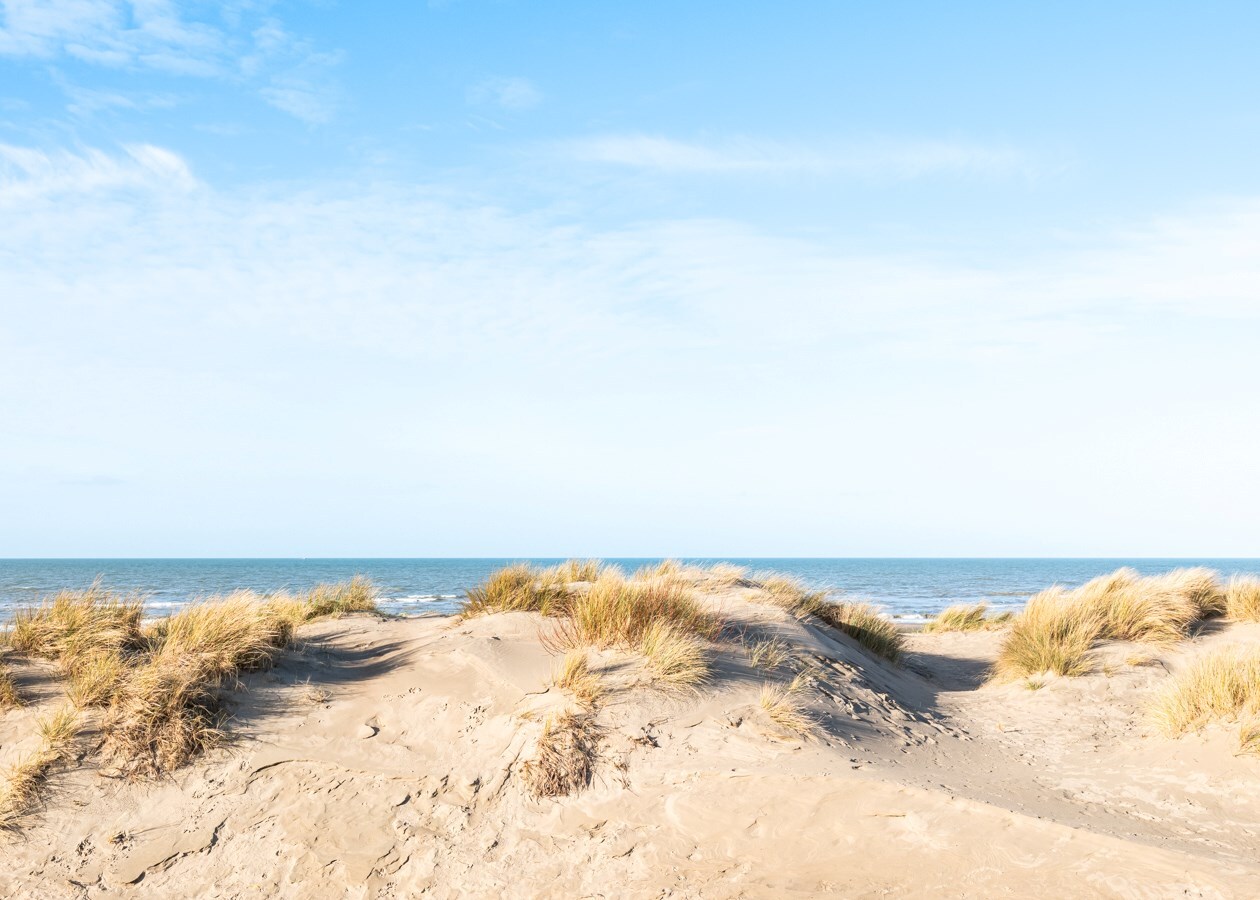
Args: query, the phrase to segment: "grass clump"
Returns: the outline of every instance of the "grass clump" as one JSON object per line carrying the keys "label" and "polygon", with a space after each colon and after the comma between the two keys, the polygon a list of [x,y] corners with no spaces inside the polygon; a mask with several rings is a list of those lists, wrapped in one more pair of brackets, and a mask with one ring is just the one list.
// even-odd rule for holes
{"label": "grass clump", "polygon": [[1260,651],[1227,648],[1202,657],[1180,673],[1157,698],[1154,705],[1154,718],[1165,735],[1174,736],[1200,728],[1213,721],[1260,716]]}
{"label": "grass clump", "polygon": [[1097,616],[1084,614],[1072,603],[1063,588],[1055,587],[1042,592],[1030,599],[1024,611],[1015,618],[1000,650],[993,674],[1000,680],[1009,680],[1045,673],[1067,676],[1083,674],[1088,671],[1087,653],[1102,632],[1102,623]]}
{"label": "grass clump", "polygon": [[1222,586],[1216,573],[1204,568],[1179,569],[1159,576],[1142,577],[1132,569],[1124,568],[1094,579],[1071,591],[1055,587],[1032,597],[1023,613],[1016,617],[1000,651],[994,674],[1001,680],[1048,672],[1064,675],[1081,675],[1089,671],[1087,653],[1099,639],[1165,644],[1182,639],[1199,620],[1228,611],[1228,589]]}
{"label": "grass clump", "polygon": [[813,733],[817,723],[798,698],[808,681],[806,674],[798,674],[787,686],[763,685],[758,702],[771,722],[783,731],[807,737]]}
{"label": "grass clump", "polygon": [[139,649],[145,642],[141,630],[143,599],[137,595],[123,595],[103,589],[99,580],[86,589],[61,591],[35,608],[20,609],[15,613],[8,642],[14,650],[72,665],[75,658],[100,653],[118,653]]}
{"label": "grass clump", "polygon": [[223,718],[217,690],[226,679],[269,666],[292,638],[292,623],[250,591],[240,591],[221,599],[213,599],[190,606],[162,621],[152,634],[153,650],[134,661],[113,692],[102,725],[104,757],[128,775],[152,775],[173,770],[221,739]]}
{"label": "grass clump", "polygon": [[566,583],[554,577],[548,577],[527,564],[515,564],[496,571],[479,585],[467,591],[462,613],[464,618],[499,612],[535,612],[547,615],[559,613],[569,594]]}
{"label": "grass clump", "polygon": [[1228,583],[1225,590],[1225,613],[1228,617],[1237,621],[1260,622],[1260,579],[1252,576],[1234,576]]}
{"label": "grass clump", "polygon": [[754,668],[766,671],[771,671],[780,667],[786,663],[789,658],[789,648],[784,642],[776,639],[756,641],[746,645],[750,662]]}
{"label": "grass clump", "polygon": [[0,710],[21,706],[21,699],[8,668],[0,660]]}
{"label": "grass clump", "polygon": [[637,648],[647,658],[647,665],[655,681],[673,688],[695,690],[710,679],[710,666],[704,645],[693,635],[685,631],[677,625],[657,620],[643,633]]}
{"label": "grass clump", "polygon": [[574,650],[566,654],[562,662],[559,673],[554,680],[557,686],[570,692],[581,705],[589,709],[594,708],[605,692],[598,674],[590,669],[587,652]]}
{"label": "grass clump", "polygon": [[828,624],[854,638],[858,643],[880,656],[893,662],[899,661],[903,650],[904,638],[893,622],[879,613],[873,606],[865,603],[842,602],[829,603],[815,611],[816,615]]}
{"label": "grass clump", "polygon": [[700,605],[684,585],[672,580],[643,582],[614,578],[602,578],[584,593],[572,596],[565,606],[566,621],[561,625],[561,632],[570,646],[623,647],[639,647],[646,633],[657,623],[667,623],[684,633],[712,639],[720,629],[719,621]]}
{"label": "grass clump", "polygon": [[854,602],[833,602],[826,591],[811,591],[796,579],[772,573],[756,575],[755,582],[769,597],[772,602],[788,610],[798,617],[812,616],[845,633],[872,652],[893,662],[899,661],[904,648],[904,638],[892,621],[883,616],[870,604]]}
{"label": "grass clump", "polygon": [[598,560],[592,559],[580,560],[572,559],[545,570],[541,574],[544,581],[552,581],[567,585],[580,582],[593,582],[599,579],[601,575],[606,569],[610,570],[614,567],[606,567]]}
{"label": "grass clump", "polygon": [[77,712],[72,707],[64,706],[36,721],[41,740],[40,746],[10,766],[0,787],[0,829],[14,829],[24,816],[28,814],[39,799],[42,788],[53,766],[70,755],[78,730],[79,721]]}
{"label": "grass clump", "polygon": [[984,602],[973,604],[961,604],[949,606],[926,624],[923,629],[924,633],[967,632],[991,629],[1001,627],[1011,621],[1012,613],[1006,612],[993,616],[987,616],[988,604]]}
{"label": "grass clump", "polygon": [[546,720],[535,757],[522,766],[522,778],[529,793],[535,798],[568,796],[591,783],[598,741],[598,732],[590,715],[568,711]]}
{"label": "grass clump", "polygon": [[328,617],[338,617],[348,614],[362,612],[376,612],[378,591],[370,579],[360,575],[355,575],[348,581],[331,584],[318,584],[308,592],[303,599],[305,621]]}

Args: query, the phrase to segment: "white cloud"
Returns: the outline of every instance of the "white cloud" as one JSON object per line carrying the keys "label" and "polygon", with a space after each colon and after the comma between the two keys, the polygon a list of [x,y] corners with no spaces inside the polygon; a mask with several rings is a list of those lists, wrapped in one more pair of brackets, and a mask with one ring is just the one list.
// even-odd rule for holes
{"label": "white cloud", "polygon": [[[81,496],[40,485],[101,472],[116,476],[131,531],[172,552],[262,551],[242,537],[290,553],[329,522],[346,522],[345,545],[366,552],[521,552],[580,540],[597,549],[840,553],[1233,552],[1255,542],[1260,483],[1246,476],[1258,434],[1252,392],[1260,274],[1260,198],[1243,199],[1113,231],[1048,238],[1043,255],[1016,261],[997,254],[978,262],[782,236],[732,221],[696,219],[599,225],[570,206],[561,213],[489,206],[446,185],[355,184],[221,191],[198,185],[178,155],[156,147],[54,153],[9,147],[0,152],[0,383],[0,417],[9,429],[0,451],[0,493],[33,515],[1,536],[28,552],[56,550],[77,534],[85,553],[120,515],[114,506],[87,522]],[[241,521],[262,518],[258,533],[242,531]]]}
{"label": "white cloud", "polygon": [[521,111],[533,108],[543,101],[543,94],[530,80],[520,77],[486,79],[470,87],[467,93],[469,103],[480,104],[493,104],[510,111]]}
{"label": "white cloud", "polygon": [[123,190],[136,190],[183,193],[195,187],[197,183],[183,159],[169,150],[146,144],[128,145],[121,155],[91,149],[78,153],[63,151],[53,152],[0,144],[0,207],[19,215],[28,203],[59,197]]}
{"label": "white cloud", "polygon": [[[213,4],[206,8],[222,17],[194,21],[172,0],[0,0],[0,56],[71,60],[118,69],[157,71],[176,76],[219,79],[233,84],[244,78],[267,103],[309,123],[326,122],[335,108],[336,89],[328,74],[340,61],[340,54],[317,51],[307,40],[290,35],[274,17],[257,18],[270,4],[248,9],[238,6],[222,9]],[[83,114],[99,109],[74,98],[86,90],[63,81],[76,112]],[[126,93],[113,92],[112,107],[127,105]],[[247,11],[257,20],[246,23]]]}
{"label": "white cloud", "polygon": [[800,146],[769,141],[742,139],[706,143],[682,141],[660,136],[636,134],[597,135],[560,144],[560,154],[582,162],[611,165],[673,173],[727,174],[738,173],[787,173],[875,175],[897,177],[914,177],[941,172],[970,173],[993,175],[1032,175],[1041,168],[1027,155],[1009,147],[948,140],[894,141],[890,140],[814,146]]}

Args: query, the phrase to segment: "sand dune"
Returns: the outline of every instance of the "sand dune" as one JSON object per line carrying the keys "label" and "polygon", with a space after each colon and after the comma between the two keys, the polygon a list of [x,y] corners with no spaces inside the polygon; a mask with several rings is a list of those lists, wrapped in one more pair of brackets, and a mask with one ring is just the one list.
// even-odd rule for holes
{"label": "sand dune", "polygon": [[[163,780],[131,782],[81,763],[54,773],[46,805],[1,845],[0,896],[29,898],[464,897],[1254,897],[1260,894],[1260,758],[1237,755],[1236,731],[1213,728],[1175,740],[1156,733],[1146,708],[1171,671],[1216,646],[1260,643],[1260,625],[1211,623],[1187,641],[1153,650],[1109,642],[1095,652],[1094,672],[1080,678],[1046,678],[1043,687],[983,684],[1002,631],[910,635],[902,662],[894,666],[818,620],[795,618],[750,586],[709,590],[706,599],[729,624],[712,648],[713,680],[696,692],[661,691],[636,655],[611,649],[591,654],[607,690],[594,720],[598,750],[591,783],[568,797],[534,799],[522,784],[521,769],[535,754],[548,716],[572,706],[572,697],[552,683],[560,658],[539,639],[552,625],[534,613],[493,614],[470,620],[353,617],[306,626],[302,645],[266,672],[249,675],[231,695],[234,741]],[[0,717],[0,762],[8,762],[34,742],[33,718],[60,694],[38,663],[13,666],[29,704]],[[814,724],[804,735],[775,724],[761,701],[766,684],[783,691],[803,672],[792,699]],[[749,663],[748,642],[780,640],[789,658],[770,672]]]}

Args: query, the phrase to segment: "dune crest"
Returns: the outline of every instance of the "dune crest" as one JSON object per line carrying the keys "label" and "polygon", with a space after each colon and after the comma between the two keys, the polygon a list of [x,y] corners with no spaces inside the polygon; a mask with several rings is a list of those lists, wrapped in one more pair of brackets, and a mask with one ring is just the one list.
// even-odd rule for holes
{"label": "dune crest", "polygon": [[[1223,646],[1260,646],[1260,624],[1218,623],[1176,644],[1101,643],[1090,674],[1007,684],[985,682],[1004,638],[999,628],[888,637],[855,606],[830,613],[818,599],[740,572],[660,571],[638,575],[673,585],[624,597],[598,566],[582,564],[546,583],[513,574],[510,613],[488,607],[472,618],[385,619],[355,615],[301,626],[298,644],[227,692],[232,739],[158,781],[103,777],[87,756],[56,771],[45,804],[3,842],[0,894],[7,897],[559,897],[1168,896],[1243,897],[1260,881],[1260,758],[1237,753],[1235,730],[1213,728],[1172,740],[1153,726],[1148,707],[1174,671]],[[63,700],[46,664],[10,659],[14,680],[27,702],[0,717],[0,763],[35,747],[34,721]],[[653,635],[605,614],[620,602],[668,606],[676,632]],[[663,678],[681,652],[704,678]],[[584,597],[580,615],[554,605],[564,591]]]}

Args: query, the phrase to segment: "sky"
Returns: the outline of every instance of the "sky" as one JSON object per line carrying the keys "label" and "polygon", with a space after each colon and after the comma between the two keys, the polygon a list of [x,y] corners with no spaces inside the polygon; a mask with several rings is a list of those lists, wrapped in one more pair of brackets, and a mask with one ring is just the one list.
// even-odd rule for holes
{"label": "sky", "polygon": [[0,0],[0,556],[1260,556],[1260,5],[1249,3],[600,3],[449,0],[443,2]]}

